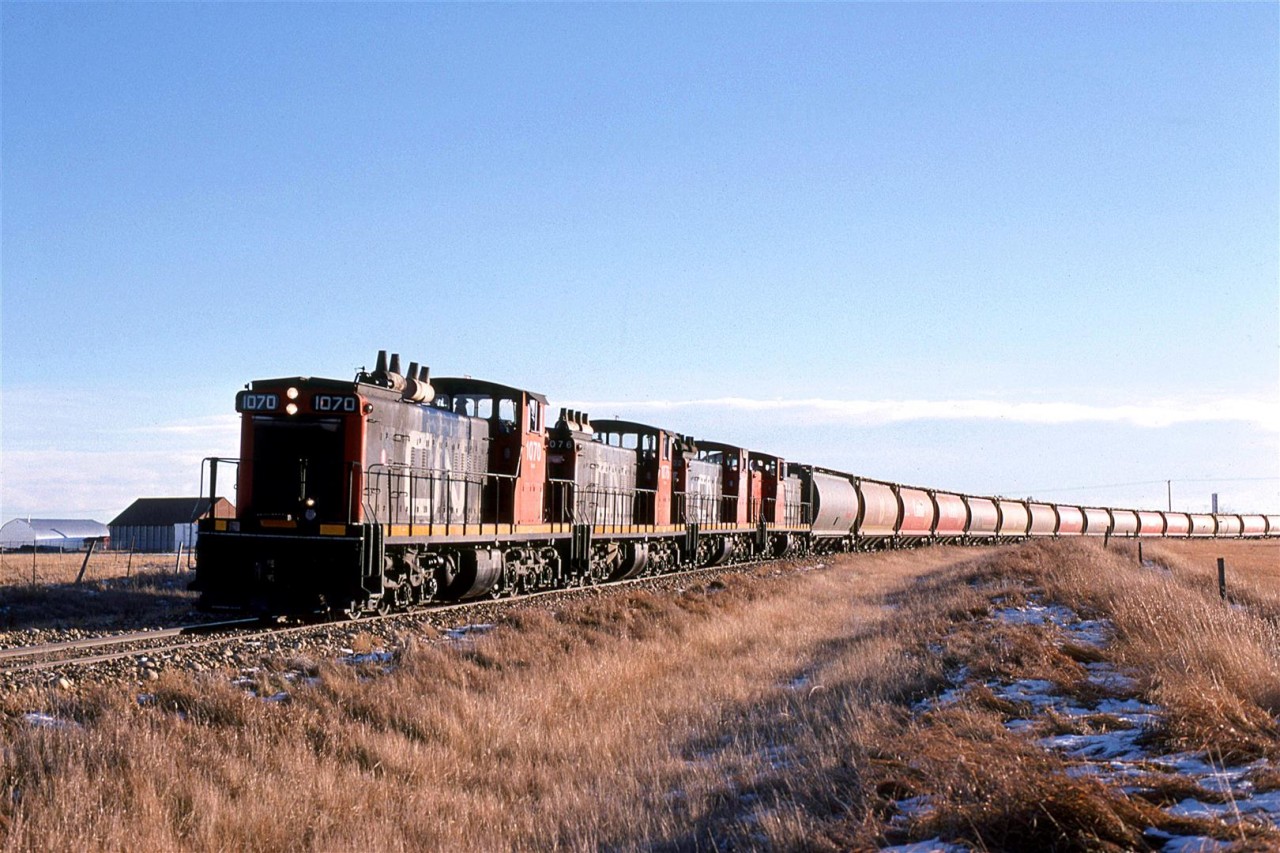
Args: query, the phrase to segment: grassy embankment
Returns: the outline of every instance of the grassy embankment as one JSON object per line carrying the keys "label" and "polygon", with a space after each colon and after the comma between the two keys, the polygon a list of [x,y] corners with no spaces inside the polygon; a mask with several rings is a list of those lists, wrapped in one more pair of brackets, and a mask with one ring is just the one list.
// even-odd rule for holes
{"label": "grassy embankment", "polygon": [[[939,834],[992,848],[1141,849],[1145,826],[1238,839],[1259,833],[1168,817],[1155,802],[1065,774],[1063,762],[1002,725],[1010,710],[976,692],[961,703],[928,712],[911,711],[913,703],[944,688],[948,671],[1046,678],[1068,691],[1085,689],[1082,662],[1094,653],[1060,646],[1044,628],[987,620],[995,599],[1005,605],[1033,594],[1115,621],[1117,635],[1107,655],[1137,673],[1148,697],[1170,708],[1152,741],[1216,750],[1224,761],[1278,755],[1274,717],[1280,709],[1280,597],[1245,579],[1246,559],[1274,574],[1278,545],[1219,544],[1232,567],[1237,609],[1220,603],[1212,561],[1173,546],[1148,546],[1146,557],[1167,560],[1171,572],[1142,569],[1126,548],[1066,541],[987,551],[944,549],[827,559],[822,569],[782,574],[770,569],[708,585],[693,579],[682,596],[629,592],[548,611],[527,610],[470,643],[407,634],[393,667],[315,662],[307,685],[282,677],[294,662],[276,660],[257,675],[260,696],[288,694],[287,701],[262,701],[220,676],[166,673],[140,705],[135,690],[106,686],[74,695],[9,696],[0,788],[0,832],[8,847],[51,849],[398,849],[775,848],[848,849]],[[890,829],[896,801],[928,795],[937,808]],[[19,714],[42,708],[68,723],[60,727],[32,727]]]}

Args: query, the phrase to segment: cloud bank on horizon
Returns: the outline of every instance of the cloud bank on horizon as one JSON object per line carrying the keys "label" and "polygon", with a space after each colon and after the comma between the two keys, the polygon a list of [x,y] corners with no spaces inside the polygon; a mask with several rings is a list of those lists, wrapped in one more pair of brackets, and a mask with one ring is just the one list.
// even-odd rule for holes
{"label": "cloud bank on horizon", "polygon": [[1117,423],[1146,428],[1160,428],[1192,423],[1235,422],[1246,423],[1270,432],[1280,432],[1280,399],[1271,400],[1239,398],[1193,402],[1169,401],[1108,406],[1067,402],[1017,402],[994,400],[848,400],[813,398],[799,399],[755,399],[736,397],[683,400],[637,401],[573,401],[565,405],[590,412],[639,410],[661,412],[691,409],[733,410],[754,413],[764,412],[810,423],[844,422],[853,425],[871,425],[910,421],[983,420],[1046,425],[1086,423]]}

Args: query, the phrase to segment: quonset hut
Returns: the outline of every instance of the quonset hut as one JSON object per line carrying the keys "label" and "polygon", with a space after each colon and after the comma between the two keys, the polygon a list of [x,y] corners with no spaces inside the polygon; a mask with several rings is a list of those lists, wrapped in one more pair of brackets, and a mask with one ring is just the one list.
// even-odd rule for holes
{"label": "quonset hut", "polygon": [[81,519],[20,519],[11,520],[0,527],[0,549],[9,550],[23,549],[27,550],[78,551],[88,547],[91,542],[103,543],[109,536],[108,527],[97,521]]}
{"label": "quonset hut", "polygon": [[181,546],[185,549],[193,548],[197,538],[197,521],[206,518],[233,518],[235,514],[234,506],[225,498],[216,498],[211,509],[209,497],[171,497],[167,498],[139,498],[110,523],[113,549],[142,552],[173,553]]}

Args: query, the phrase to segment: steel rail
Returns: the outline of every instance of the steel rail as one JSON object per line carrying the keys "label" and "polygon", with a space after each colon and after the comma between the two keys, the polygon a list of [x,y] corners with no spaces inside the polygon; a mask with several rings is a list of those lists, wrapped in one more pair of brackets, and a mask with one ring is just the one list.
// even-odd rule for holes
{"label": "steel rail", "polygon": [[0,660],[58,653],[62,651],[95,648],[161,639],[188,634],[205,633],[241,625],[258,624],[260,620],[251,618],[204,623],[101,637],[97,637],[20,647],[0,648]]}
{"label": "steel rail", "polygon": [[[22,661],[9,665],[0,665],[0,674],[37,671],[110,662],[144,654],[151,655],[224,643],[242,643],[261,638],[276,638],[309,631],[368,625],[395,619],[432,616],[480,607],[521,603],[547,596],[596,590],[606,591],[663,579],[694,577],[704,573],[732,571],[778,560],[741,562],[596,584],[572,586],[493,598],[482,598],[459,602],[419,606],[409,610],[300,625],[276,626],[257,631],[229,636],[193,638],[184,642],[90,655],[64,657],[51,660]],[[91,638],[0,650],[0,661],[70,651],[91,650],[111,646],[188,636],[261,623],[261,619],[247,618],[111,636]]]}

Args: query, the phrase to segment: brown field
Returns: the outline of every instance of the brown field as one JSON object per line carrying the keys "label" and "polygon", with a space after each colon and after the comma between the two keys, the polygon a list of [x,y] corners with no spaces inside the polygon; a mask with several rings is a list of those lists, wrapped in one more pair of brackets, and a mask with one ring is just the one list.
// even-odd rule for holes
{"label": "brown field", "polygon": [[[0,586],[31,584],[34,575],[36,584],[61,584],[74,582],[85,560],[85,552],[49,552],[0,552]],[[95,550],[85,567],[84,581],[100,581],[126,577],[136,573],[161,572],[188,571],[189,555],[184,552],[179,563],[177,554],[131,554],[126,551],[101,551]]]}
{"label": "brown field", "polygon": [[[1115,622],[1115,638],[1107,653],[1137,675],[1145,695],[1168,708],[1150,734],[1153,742],[1214,750],[1223,759],[1280,758],[1275,720],[1280,704],[1280,600],[1265,593],[1272,551],[1237,544],[1223,556],[1256,579],[1238,584],[1243,607],[1224,606],[1203,554],[1144,547],[1147,559],[1170,560],[1169,572],[1142,567],[1124,546],[1105,551],[1098,542],[1046,542],[991,550],[948,548],[811,560],[788,572],[771,567],[709,583],[692,580],[680,596],[631,591],[548,610],[523,610],[482,636],[460,642],[407,632],[391,664],[265,659],[250,687],[232,685],[227,673],[167,673],[145,688],[114,686],[4,696],[6,746],[0,758],[0,841],[9,849],[459,850],[464,849],[862,849],[938,836],[984,849],[1145,850],[1144,829],[1213,836],[1257,850],[1280,841],[1272,828],[1169,816],[1154,803],[1170,792],[1131,796],[1091,778],[1068,776],[1062,759],[1006,728],[1008,703],[978,689],[956,704],[921,713],[916,703],[942,691],[954,670],[1043,679],[1080,691],[1086,651],[1055,644],[1045,631],[987,620],[994,607],[1039,596]],[[909,797],[929,797],[935,809],[903,818],[897,805]],[[35,726],[23,714],[39,709],[54,719]]]}
{"label": "brown field", "polygon": [[8,635],[9,631],[76,628],[90,630],[181,624],[204,617],[191,612],[197,596],[185,588],[195,574],[187,569],[185,552],[180,564],[174,554],[133,554],[131,559],[128,552],[96,551],[90,556],[81,585],[74,584],[85,558],[85,553],[0,553],[0,647],[33,642],[23,635]]}

